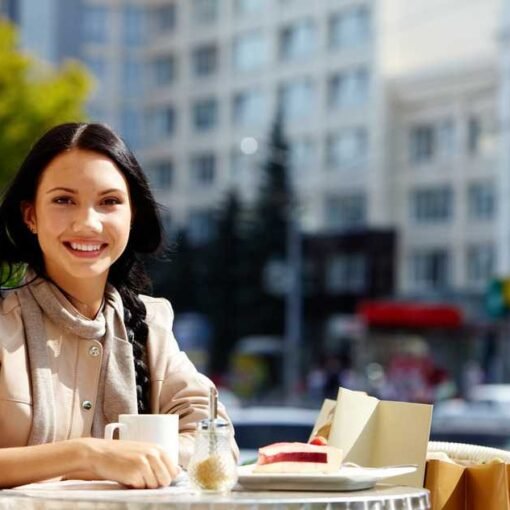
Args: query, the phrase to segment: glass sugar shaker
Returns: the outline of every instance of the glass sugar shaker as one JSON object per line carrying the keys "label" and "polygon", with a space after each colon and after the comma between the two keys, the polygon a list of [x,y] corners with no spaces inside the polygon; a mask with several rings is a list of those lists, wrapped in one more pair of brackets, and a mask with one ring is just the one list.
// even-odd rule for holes
{"label": "glass sugar shaker", "polygon": [[199,422],[195,440],[195,448],[188,467],[188,473],[191,485],[196,490],[210,492],[223,492],[231,490],[237,482],[237,466],[231,447],[232,431],[229,422],[217,417],[217,389],[211,388],[209,403],[209,418]]}

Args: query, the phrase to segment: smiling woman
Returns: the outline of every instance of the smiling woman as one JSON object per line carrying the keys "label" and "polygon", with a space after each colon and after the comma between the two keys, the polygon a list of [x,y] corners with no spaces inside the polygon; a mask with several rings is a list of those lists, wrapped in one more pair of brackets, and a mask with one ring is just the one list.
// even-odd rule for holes
{"label": "smiling woman", "polygon": [[[36,234],[43,256],[47,276],[61,288],[67,291],[73,303],[84,315],[94,317],[101,303],[109,269],[119,258],[127,247],[132,219],[131,203],[127,181],[123,174],[108,157],[89,150],[74,148],[55,157],[42,173],[34,201],[25,201],[22,205],[24,221],[32,233]],[[87,304],[93,304],[92,309],[87,308]]]}
{"label": "smiling woman", "polygon": [[[171,330],[174,315],[168,301],[143,295],[149,282],[138,255],[156,252],[162,243],[162,231],[157,208],[145,176],[134,156],[118,136],[104,125],[71,123],[54,127],[34,145],[0,204],[0,263],[5,268],[0,276],[0,285],[5,286],[22,265],[27,268],[25,278],[17,288],[5,289],[0,298],[0,488],[59,476],[110,479],[135,487],[157,487],[169,484],[180,469],[163,448],[141,442],[101,440],[106,424],[118,421],[119,414],[179,414],[179,464],[186,468],[193,446],[197,421],[207,417],[208,396],[213,383],[199,373],[178,346]],[[222,405],[218,413],[227,419]],[[233,453],[237,455],[237,446],[232,442]]]}

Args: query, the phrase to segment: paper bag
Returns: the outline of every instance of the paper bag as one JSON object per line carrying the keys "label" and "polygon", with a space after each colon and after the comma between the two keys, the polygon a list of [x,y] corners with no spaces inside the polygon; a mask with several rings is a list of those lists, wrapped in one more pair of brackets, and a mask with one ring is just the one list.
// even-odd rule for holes
{"label": "paper bag", "polygon": [[415,464],[419,467],[415,473],[393,478],[392,483],[414,486],[423,486],[426,456],[431,424],[432,409],[430,405],[388,401],[381,401],[362,392],[340,388],[336,402],[331,400],[325,401],[311,435],[322,435],[328,439],[328,443],[343,450],[344,462],[352,462],[365,467],[380,467],[399,464]]}
{"label": "paper bag", "polygon": [[428,460],[426,469],[425,486],[430,492],[431,500],[431,508],[435,510],[510,510],[510,465],[500,462],[494,462],[487,464],[468,466],[464,466],[441,460]]}

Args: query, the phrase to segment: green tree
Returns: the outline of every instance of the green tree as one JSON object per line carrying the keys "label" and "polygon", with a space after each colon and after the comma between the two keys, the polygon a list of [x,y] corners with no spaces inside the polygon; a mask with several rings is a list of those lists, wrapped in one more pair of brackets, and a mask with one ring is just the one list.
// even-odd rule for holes
{"label": "green tree", "polygon": [[210,368],[212,373],[221,373],[225,371],[228,365],[228,356],[240,334],[240,325],[243,321],[247,311],[241,309],[240,296],[244,287],[243,263],[243,213],[240,201],[236,193],[232,191],[227,194],[218,212],[216,226],[216,234],[204,251],[204,263],[201,267],[205,274],[201,281],[206,285],[201,293],[204,298],[204,308],[213,325],[214,337]]}
{"label": "green tree", "polygon": [[0,18],[0,153],[2,157],[0,161],[0,190],[4,187],[18,167],[22,159],[36,139],[49,128],[61,122],[85,119],[84,105],[91,83],[85,68],[78,63],[69,61],[57,69],[43,64],[18,49],[18,36],[14,26]]}
{"label": "green tree", "polygon": [[190,245],[185,229],[180,229],[164,255],[156,258],[151,257],[145,261],[152,277],[153,291],[155,295],[167,297],[171,302],[176,313],[195,311],[201,311],[199,300],[201,283],[198,274],[200,262],[200,253]]}
{"label": "green tree", "polygon": [[250,318],[242,325],[246,329],[245,334],[284,334],[284,301],[282,296],[270,291],[267,287],[272,284],[268,269],[274,263],[284,264],[286,260],[286,246],[288,215],[293,200],[289,181],[288,144],[285,137],[282,118],[279,114],[274,123],[266,149],[267,154],[262,169],[261,182],[258,196],[252,212],[244,263],[250,267],[243,271],[250,278],[246,281],[245,304],[250,310]]}

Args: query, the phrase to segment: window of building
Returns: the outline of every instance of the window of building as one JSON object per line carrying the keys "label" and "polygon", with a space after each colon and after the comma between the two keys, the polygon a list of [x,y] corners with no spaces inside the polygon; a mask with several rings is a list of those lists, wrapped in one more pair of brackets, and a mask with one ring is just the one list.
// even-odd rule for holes
{"label": "window of building", "polygon": [[410,131],[410,153],[411,161],[417,164],[429,162],[437,158],[447,158],[452,156],[455,151],[455,127],[453,121],[447,118],[447,119],[438,120],[433,122],[425,123],[413,126]]}
{"label": "window of building", "polygon": [[237,16],[243,16],[262,12],[266,9],[267,5],[267,0],[234,0],[234,11]]}
{"label": "window of building", "polygon": [[471,117],[468,121],[468,135],[467,146],[469,154],[478,154],[480,151],[480,146],[482,130],[481,121],[479,117]]}
{"label": "window of building", "polygon": [[109,17],[111,12],[108,8],[101,6],[87,6],[84,8],[83,21],[83,34],[85,42],[98,43],[105,44],[108,40],[109,32],[108,28],[110,23]]}
{"label": "window of building", "polygon": [[437,134],[437,140],[438,156],[444,158],[450,157],[454,154],[455,150],[455,127],[452,119],[447,119],[439,120],[436,126]]}
{"label": "window of building", "polygon": [[176,78],[177,74],[177,60],[175,55],[166,55],[164,56],[159,56],[154,59],[152,63],[152,72],[154,79],[154,84],[158,87],[162,87],[170,84],[174,82]]}
{"label": "window of building", "polygon": [[493,244],[489,243],[482,243],[468,246],[466,255],[467,259],[466,270],[467,268],[467,279],[469,283],[476,285],[481,285],[485,286],[490,279],[494,276],[495,268],[495,249]]}
{"label": "window of building", "polygon": [[168,160],[153,163],[150,167],[149,173],[152,186],[158,190],[168,190],[172,187],[174,179],[174,166],[172,162]]}
{"label": "window of building", "polygon": [[346,48],[359,46],[367,43],[370,38],[370,12],[368,6],[352,6],[334,14],[329,21],[329,43],[331,48]]}
{"label": "window of building", "polygon": [[123,17],[124,43],[128,46],[138,46],[142,44],[144,32],[144,11],[141,7],[137,7],[132,5],[127,5],[123,13]]}
{"label": "window of building", "polygon": [[218,70],[219,58],[217,45],[213,44],[205,44],[195,48],[192,53],[192,67],[194,76],[199,77],[209,76],[215,74]]}
{"label": "window of building", "polygon": [[470,219],[477,220],[490,220],[495,217],[496,209],[496,190],[493,181],[477,181],[469,184],[468,191],[468,214]]}
{"label": "window of building", "polygon": [[216,170],[216,156],[212,153],[205,153],[203,154],[196,155],[191,158],[191,177],[193,184],[201,186],[209,186],[214,183]]}
{"label": "window of building", "polygon": [[140,113],[136,109],[127,107],[123,109],[121,113],[121,133],[126,142],[131,149],[136,149],[140,147],[141,143],[140,120]]}
{"label": "window of building", "polygon": [[412,212],[412,218],[419,223],[427,223],[444,222],[450,220],[453,215],[453,192],[450,186],[439,186],[435,187],[414,190],[410,196],[410,204]]}
{"label": "window of building", "polygon": [[486,112],[481,112],[476,114],[471,115],[468,120],[467,131],[467,150],[468,154],[473,156],[480,155],[492,155],[495,153],[497,145],[497,133],[495,128],[489,120],[493,118],[493,114]]}
{"label": "window of building", "polygon": [[177,7],[174,3],[168,4],[154,7],[151,11],[151,24],[156,34],[167,33],[173,31],[177,25]]}
{"label": "window of building", "polygon": [[204,244],[211,240],[216,231],[213,211],[209,209],[199,209],[197,210],[191,211],[188,217],[188,227],[187,231],[190,242],[195,245],[199,245]]}
{"label": "window of building", "polygon": [[411,128],[411,140],[410,144],[411,152],[411,160],[415,163],[420,163],[432,160],[434,154],[436,142],[435,138],[436,134],[433,125],[421,125]]}
{"label": "window of building", "polygon": [[425,290],[439,290],[448,288],[449,284],[450,264],[448,249],[437,248],[435,249],[425,249],[415,250],[411,256],[410,264],[411,276],[411,281],[414,287]]}
{"label": "window of building", "polygon": [[362,292],[366,289],[367,275],[367,265],[365,255],[361,253],[354,253],[350,254],[340,254],[333,257],[327,262],[326,269],[326,276],[325,287],[329,293],[335,294],[339,293],[352,292],[358,293]]}
{"label": "window of building", "polygon": [[289,155],[289,163],[292,174],[296,170],[300,171],[303,170],[309,170],[311,173],[315,167],[316,157],[317,157],[316,150],[316,146],[312,140],[308,138],[303,138],[301,139],[295,139],[290,141],[288,145]]}
{"label": "window of building", "polygon": [[367,203],[365,194],[361,192],[356,192],[348,194],[338,195],[326,197],[325,204],[325,216],[327,229],[345,229],[359,227],[366,224],[367,216]]}
{"label": "window of building", "polygon": [[243,91],[236,94],[233,100],[233,107],[232,112],[234,124],[240,126],[252,126],[259,125],[266,120],[267,112],[266,96],[262,91],[252,89]]}
{"label": "window of building", "polygon": [[343,168],[347,169],[357,167],[364,164],[367,160],[368,154],[368,135],[365,128],[348,128],[328,136],[326,151],[327,163],[330,168]]}
{"label": "window of building", "polygon": [[298,59],[310,56],[314,51],[317,39],[315,26],[311,20],[302,20],[281,30],[279,41],[279,52],[281,60],[291,60]]}
{"label": "window of building", "polygon": [[207,131],[215,127],[218,122],[218,108],[217,99],[212,98],[196,101],[193,106],[193,124],[196,131]]}
{"label": "window of building", "polygon": [[288,120],[301,119],[312,114],[314,106],[315,94],[313,83],[308,79],[300,79],[285,84],[280,87],[279,103],[283,116]]}
{"label": "window of building", "polygon": [[235,71],[243,72],[259,70],[266,66],[269,62],[270,49],[267,38],[260,31],[253,31],[238,35],[234,38],[233,49],[233,67]]}
{"label": "window of building", "polygon": [[328,103],[330,107],[337,108],[342,108],[361,105],[367,101],[369,93],[369,73],[365,67],[349,69],[335,74],[329,79],[328,90]]}
{"label": "window of building", "polygon": [[123,72],[123,80],[122,87],[126,97],[133,97],[140,96],[142,92],[142,80],[143,74],[141,70],[142,66],[138,59],[129,57],[125,59],[122,66]]}
{"label": "window of building", "polygon": [[219,12],[218,11],[219,5],[217,0],[192,0],[192,13],[193,19],[196,23],[205,24],[211,23],[217,20]]}
{"label": "window of building", "polygon": [[149,113],[148,118],[149,130],[148,128],[149,142],[158,142],[174,134],[176,125],[176,113],[175,108],[171,106],[162,107]]}
{"label": "window of building", "polygon": [[106,90],[107,86],[109,68],[106,65],[104,57],[97,55],[92,56],[85,56],[85,64],[92,74],[93,74],[96,81],[96,85],[100,92]]}

